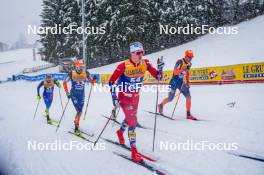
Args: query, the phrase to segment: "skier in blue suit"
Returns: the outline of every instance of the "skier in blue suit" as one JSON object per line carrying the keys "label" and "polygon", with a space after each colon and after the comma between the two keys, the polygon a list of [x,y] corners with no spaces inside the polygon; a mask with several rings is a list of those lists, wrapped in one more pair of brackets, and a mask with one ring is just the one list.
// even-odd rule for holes
{"label": "skier in blue suit", "polygon": [[53,95],[55,83],[59,89],[61,86],[58,80],[51,78],[53,77],[49,74],[47,74],[45,80],[41,81],[37,88],[37,99],[40,100],[41,98],[40,93],[40,89],[43,85],[44,86],[43,97],[44,101],[46,106],[45,115],[47,118],[47,123],[50,124],[51,124],[51,122],[49,114],[49,109],[51,105],[53,100]]}

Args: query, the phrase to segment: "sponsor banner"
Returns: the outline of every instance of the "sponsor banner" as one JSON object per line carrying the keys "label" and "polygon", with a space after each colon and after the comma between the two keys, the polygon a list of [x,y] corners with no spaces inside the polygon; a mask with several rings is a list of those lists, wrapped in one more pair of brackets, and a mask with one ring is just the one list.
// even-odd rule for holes
{"label": "sponsor banner", "polygon": [[[47,74],[42,74],[34,76],[25,75],[21,74],[22,75],[17,75],[15,76],[15,80],[20,80],[35,81],[40,81],[45,79],[46,75]],[[54,79],[63,80],[67,77],[67,74],[51,74]]]}
{"label": "sponsor banner", "polygon": [[[46,75],[47,74],[42,74],[34,76],[30,76],[21,74],[22,75],[16,75],[14,78],[14,80],[20,80],[35,81],[40,81],[45,79]],[[51,76],[55,79],[59,80],[63,80],[69,75],[65,73],[60,73],[58,74],[51,74]],[[100,75],[98,74],[91,74],[91,78],[95,77],[97,84],[100,80]]]}
{"label": "sponsor banner", "polygon": [[264,62],[260,62],[262,63],[241,64],[236,65],[220,66],[215,67],[195,68],[191,69],[190,72],[191,73],[190,80],[191,83],[202,82],[200,83],[206,82],[210,83],[211,82],[236,82],[259,81],[263,81],[264,79]]}
{"label": "sponsor banner", "polygon": [[[264,62],[259,62],[261,63],[254,63],[242,64],[223,66],[208,67],[200,68],[192,68],[190,71],[190,82],[194,84],[198,84],[223,83],[247,82],[263,82],[264,80]],[[172,70],[168,70],[163,72],[163,79],[160,83],[164,84],[168,84],[171,78],[172,78],[173,72]],[[147,72],[145,78],[144,84],[153,84],[157,83],[157,80],[153,77],[152,77],[150,73]],[[111,76],[111,74],[101,74],[100,77],[100,82],[103,83],[108,83]]]}
{"label": "sponsor banner", "polygon": [[[239,64],[235,65],[221,66],[210,67],[198,68],[192,68],[190,71],[190,82],[194,84],[200,84],[221,83],[225,83],[248,82],[264,82],[264,61],[259,63]],[[45,73],[40,75],[32,76],[23,75],[19,75],[15,76],[16,81],[21,79],[31,81],[39,81],[45,79]],[[91,77],[95,77],[97,83],[108,84],[111,74],[92,74]],[[168,70],[163,72],[163,79],[160,83],[164,84],[168,84],[172,78],[173,72],[172,70]],[[147,71],[145,78],[144,84],[156,84],[157,80],[149,73]],[[52,77],[59,80],[63,80],[68,76],[64,72],[59,74],[52,74]]]}
{"label": "sponsor banner", "polygon": [[111,74],[100,74],[100,83],[104,84],[108,84],[111,76]]}
{"label": "sponsor banner", "polygon": [[[170,81],[172,77],[173,73],[173,71],[163,71],[163,75],[162,80],[160,83],[165,84],[169,84]],[[148,71],[146,74],[146,78],[144,82],[144,84],[154,84],[158,82]]]}

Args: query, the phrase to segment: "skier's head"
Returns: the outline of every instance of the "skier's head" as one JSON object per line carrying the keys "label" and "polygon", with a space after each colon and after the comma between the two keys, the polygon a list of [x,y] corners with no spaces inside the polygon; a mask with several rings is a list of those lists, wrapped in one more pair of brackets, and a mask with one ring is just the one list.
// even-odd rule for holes
{"label": "skier's head", "polygon": [[141,59],[145,52],[143,46],[140,42],[135,42],[130,44],[130,49],[131,59],[135,62],[137,62]]}
{"label": "skier's head", "polygon": [[193,57],[194,57],[193,52],[192,50],[186,50],[185,53],[185,58],[189,63],[191,61]]}
{"label": "skier's head", "polygon": [[47,82],[49,82],[53,79],[52,78],[51,74],[46,74],[46,78],[45,76]]}
{"label": "skier's head", "polygon": [[75,66],[75,71],[79,74],[83,71],[84,67],[84,65],[82,61],[83,60],[76,60],[74,64]]}

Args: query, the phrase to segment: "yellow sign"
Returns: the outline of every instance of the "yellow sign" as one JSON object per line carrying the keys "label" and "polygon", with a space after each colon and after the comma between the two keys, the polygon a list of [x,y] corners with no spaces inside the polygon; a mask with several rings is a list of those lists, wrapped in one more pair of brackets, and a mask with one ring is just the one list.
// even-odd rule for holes
{"label": "yellow sign", "polygon": [[263,80],[264,80],[264,62],[259,63],[243,64],[224,66],[211,67],[199,68],[195,68],[191,69],[190,74],[191,72],[190,81],[191,82],[215,82],[242,81]]}
{"label": "yellow sign", "polygon": [[[264,62],[259,62],[261,63],[254,63],[242,64],[223,66],[208,67],[200,68],[192,68],[190,71],[190,82],[193,83],[211,83],[224,82],[222,83],[229,82],[241,82],[260,81],[264,81]],[[163,78],[161,82],[161,83],[168,84],[172,78],[173,72],[172,70],[168,70],[163,72]],[[146,84],[150,84],[157,83],[157,81],[151,74],[147,72],[146,74],[144,83]],[[100,82],[103,83],[108,83],[111,76],[111,74],[101,74],[100,77]]]}
{"label": "yellow sign", "polygon": [[111,76],[111,74],[100,74],[100,83],[104,84],[108,84],[109,82],[109,80]]}

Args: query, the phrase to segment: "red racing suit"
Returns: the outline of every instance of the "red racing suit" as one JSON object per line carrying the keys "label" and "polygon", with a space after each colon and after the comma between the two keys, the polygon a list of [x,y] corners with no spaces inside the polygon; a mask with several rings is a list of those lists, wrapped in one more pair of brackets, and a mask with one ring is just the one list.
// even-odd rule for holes
{"label": "red racing suit", "polygon": [[[140,87],[141,89],[142,84],[145,79],[145,75],[146,71],[150,72],[151,75],[157,79],[158,73],[158,72],[149,62],[149,60],[142,58],[138,64],[135,63],[130,59],[125,60],[123,63],[119,64],[112,75],[110,79],[109,84],[114,84],[119,87],[118,88],[118,99],[121,107],[125,115],[125,121],[129,128],[137,125],[137,114],[139,99]],[[115,84],[116,80],[118,82]]]}

